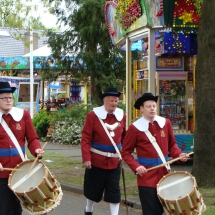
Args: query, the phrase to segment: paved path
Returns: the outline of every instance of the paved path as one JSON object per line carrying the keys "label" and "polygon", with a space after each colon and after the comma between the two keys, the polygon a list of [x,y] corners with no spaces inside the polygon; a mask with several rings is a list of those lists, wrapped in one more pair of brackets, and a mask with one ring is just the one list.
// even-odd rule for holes
{"label": "paved path", "polygon": [[[64,191],[63,199],[61,200],[61,204],[55,209],[51,212],[48,214],[53,215],[83,215],[84,213],[84,209],[86,202],[85,198],[82,194],[83,190],[79,188],[64,184],[61,184],[61,186]],[[61,154],[63,154],[69,157],[73,157],[81,160],[81,151],[79,146],[62,145],[60,144],[48,143],[45,148],[45,152],[53,152]],[[136,198],[138,199],[128,200],[128,201],[131,207],[128,207],[129,211],[128,215],[141,215],[142,213],[140,208],[141,208],[138,197]],[[102,201],[94,206],[94,215],[106,215],[110,214],[109,205],[105,202]],[[171,165],[172,171],[186,171],[191,172],[192,167],[192,163],[190,161],[188,164],[184,165],[179,165],[175,164],[175,163]],[[119,215],[125,215],[126,213],[126,209],[124,205],[121,205]],[[27,215],[27,213],[23,211],[23,215]]]}
{"label": "paved path", "polygon": [[[60,205],[55,208],[54,210],[47,214],[54,215],[84,215],[84,209],[86,204],[86,200],[84,196],[80,194],[69,192],[65,191],[62,199]],[[94,205],[94,210],[93,215],[110,215],[109,204],[103,201],[102,201],[99,203]],[[142,214],[141,210],[128,207],[129,213],[127,214],[132,215],[140,215]],[[126,215],[126,210],[125,206],[120,205],[119,215]],[[28,213],[24,211],[23,211],[22,215],[28,215]]]}

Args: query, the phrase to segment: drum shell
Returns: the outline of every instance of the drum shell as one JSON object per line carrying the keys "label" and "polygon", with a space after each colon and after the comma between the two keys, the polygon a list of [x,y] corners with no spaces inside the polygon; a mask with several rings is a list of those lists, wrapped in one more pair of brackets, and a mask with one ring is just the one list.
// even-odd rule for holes
{"label": "drum shell", "polygon": [[[9,177],[8,184],[9,188],[13,191],[21,202],[22,208],[27,210],[29,212],[33,212],[35,215],[35,212],[41,212],[46,211],[50,208],[53,208],[55,203],[60,199],[61,199],[62,193],[60,185],[53,176],[43,162],[39,161],[36,162],[32,170],[35,170],[34,174],[30,175],[31,171],[28,175],[29,169],[32,165],[34,161],[32,160],[27,160],[18,165],[15,169],[25,170],[23,171],[12,171]],[[25,179],[26,174],[27,175],[29,176]]]}

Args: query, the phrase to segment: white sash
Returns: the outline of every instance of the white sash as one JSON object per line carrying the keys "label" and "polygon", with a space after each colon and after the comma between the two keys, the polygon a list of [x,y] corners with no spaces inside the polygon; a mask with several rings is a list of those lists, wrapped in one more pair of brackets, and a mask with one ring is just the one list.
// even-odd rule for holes
{"label": "white sash", "polygon": [[[153,136],[152,135],[149,130],[145,131],[144,131],[146,135],[154,147],[163,163],[167,163],[166,162],[165,158],[161,150],[156,141],[155,137]],[[170,170],[170,166],[171,165],[167,164],[165,166],[168,171],[170,172],[171,168]]]}
{"label": "white sash", "polygon": [[116,144],[113,139],[110,135],[110,134],[107,129],[102,119],[99,118],[100,121],[104,129],[108,136],[111,141],[112,145],[113,145],[116,151],[119,156],[120,160],[122,160],[122,157],[120,152],[117,146],[116,145]]}
{"label": "white sash", "polygon": [[22,150],[21,149],[21,148],[16,138],[11,130],[8,126],[4,119],[2,117],[1,123],[3,128],[4,128],[8,135],[9,136],[16,147],[22,160],[22,161],[26,161],[27,160],[24,155]]}

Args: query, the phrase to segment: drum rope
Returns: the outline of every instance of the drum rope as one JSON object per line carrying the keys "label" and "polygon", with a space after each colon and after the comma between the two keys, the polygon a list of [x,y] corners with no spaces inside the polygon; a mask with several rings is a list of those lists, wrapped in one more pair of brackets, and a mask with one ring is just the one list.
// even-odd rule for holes
{"label": "drum rope", "polygon": [[44,200],[45,198],[46,200],[46,197],[37,185],[36,188]]}
{"label": "drum rope", "polygon": [[166,198],[164,200],[166,206],[168,210],[169,212],[170,210],[170,209],[167,203]]}
{"label": "drum rope", "polygon": [[200,214],[206,210],[206,205],[204,204],[203,197],[202,199],[199,191],[199,189],[198,191],[196,187],[194,187],[195,193],[197,197],[197,199],[198,205],[202,205],[200,206],[200,210],[196,212],[199,212],[199,215],[202,215]]}
{"label": "drum rope", "polygon": [[177,199],[176,200],[175,199],[176,203],[179,213],[182,213],[182,211]]}
{"label": "drum rope", "polygon": [[191,199],[189,194],[187,194],[187,196],[190,206],[191,211],[195,211],[195,207],[197,206],[194,206]]}
{"label": "drum rope", "polygon": [[16,196],[20,201],[21,203],[23,201],[16,193],[15,189],[14,192],[14,193]]}
{"label": "drum rope", "polygon": [[30,197],[25,193],[27,192],[24,192],[24,195],[30,202],[31,203],[33,204],[34,203]]}
{"label": "drum rope", "polygon": [[47,183],[47,184],[51,190],[52,189],[55,187],[50,183],[50,182],[47,177],[43,177]]}

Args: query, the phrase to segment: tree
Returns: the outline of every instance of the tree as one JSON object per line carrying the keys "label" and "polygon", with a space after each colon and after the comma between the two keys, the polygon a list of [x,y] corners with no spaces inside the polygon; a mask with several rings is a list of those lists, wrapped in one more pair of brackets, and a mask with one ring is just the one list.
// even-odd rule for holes
{"label": "tree", "polygon": [[215,90],[215,25],[214,21],[215,15],[215,0],[209,0],[211,1],[204,0],[203,3],[202,10],[201,19],[198,31],[198,51],[196,69],[196,91],[195,95],[196,99],[196,126],[195,135],[193,173],[198,181],[198,185],[203,186],[214,187],[215,183],[215,173],[214,169],[215,163],[215,155],[214,157],[215,145],[215,99],[213,94]]}
{"label": "tree", "polygon": [[[42,23],[40,19],[40,17],[35,17],[31,16],[31,12],[35,11],[39,10],[38,9],[37,5],[31,5],[31,1],[29,0],[24,1],[22,0],[3,0],[5,1],[0,1],[0,26],[3,27],[7,27],[17,29],[17,34],[12,36],[18,37],[16,38],[19,39],[24,39],[24,35],[20,34],[19,29],[24,29],[30,31],[30,29],[44,30],[46,29],[44,25]],[[42,1],[44,9],[45,7],[46,9],[49,5],[47,1],[47,0],[43,1]]]}
{"label": "tree", "polygon": [[[48,42],[53,51],[53,56],[57,58],[68,55],[75,56],[76,62],[72,62],[73,68],[71,71],[71,75],[78,80],[87,81],[90,76],[90,80],[92,98],[92,102],[95,103],[99,100],[99,96],[104,89],[109,85],[116,86],[120,91],[125,84],[124,84],[126,72],[125,59],[125,52],[114,46],[111,41],[106,25],[104,14],[104,8],[106,1],[104,0],[80,0],[72,1],[64,0],[66,7],[70,9],[71,12],[63,10],[60,6],[56,8],[54,13],[56,14],[61,22],[69,26],[67,30],[61,34],[57,34],[52,32],[48,32],[49,39]],[[76,65],[79,61],[83,61],[83,65]]]}

